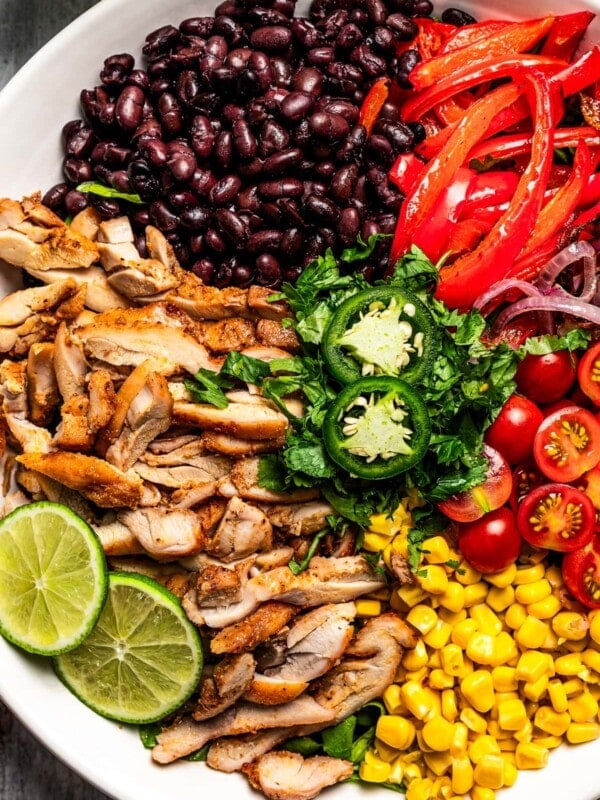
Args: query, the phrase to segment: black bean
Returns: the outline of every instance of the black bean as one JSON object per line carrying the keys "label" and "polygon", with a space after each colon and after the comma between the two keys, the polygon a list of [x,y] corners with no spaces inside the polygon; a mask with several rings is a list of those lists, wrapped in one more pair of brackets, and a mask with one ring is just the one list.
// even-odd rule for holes
{"label": "black bean", "polygon": [[78,158],[82,158],[89,155],[94,143],[94,133],[93,129],[90,125],[86,125],[82,120],[73,120],[64,125],[62,131],[62,138],[63,144],[66,154]]}
{"label": "black bean", "polygon": [[138,194],[144,202],[149,202],[155,199],[159,194],[161,189],[159,180],[152,170],[147,161],[141,159],[137,159],[131,161],[128,167],[128,173],[131,186],[133,191]]}
{"label": "black bean", "polygon": [[265,252],[274,253],[279,250],[282,240],[283,235],[281,231],[274,229],[263,229],[249,235],[247,242],[247,248],[248,252],[254,255]]}
{"label": "black bean", "polygon": [[229,52],[229,45],[227,39],[221,35],[212,35],[207,41],[205,47],[205,52],[216,57],[222,61],[226,58]]}
{"label": "black bean", "polygon": [[139,146],[140,152],[152,165],[159,167],[167,163],[168,155],[168,148],[166,144],[163,140],[153,138],[141,142]]}
{"label": "black bean", "polygon": [[81,183],[92,179],[92,168],[89,161],[81,159],[77,159],[70,157],[64,158],[63,167],[63,173],[69,183],[73,185],[77,185]]}
{"label": "black bean", "polygon": [[232,127],[233,144],[238,155],[241,159],[246,160],[253,159],[257,152],[257,141],[248,123],[244,118],[234,120]]}
{"label": "black bean", "polygon": [[258,184],[258,191],[261,196],[268,199],[273,199],[291,197],[298,197],[302,195],[304,190],[302,181],[294,178],[283,178],[278,180],[263,181]]}
{"label": "black bean", "polygon": [[298,122],[304,118],[310,111],[315,101],[314,95],[302,92],[296,91],[287,95],[282,102],[280,108],[282,116],[287,120],[293,122]]}
{"label": "black bean", "polygon": [[311,115],[308,120],[308,124],[313,134],[319,138],[331,143],[339,142],[342,139],[347,136],[350,129],[348,122],[341,114],[334,114],[330,112],[320,111]]}
{"label": "black bean", "polygon": [[94,122],[99,122],[101,110],[109,103],[109,96],[105,89],[101,87],[96,87],[92,90],[83,90],[80,94],[80,104],[85,120],[93,126]]}
{"label": "black bean", "polygon": [[56,184],[46,191],[42,198],[42,203],[50,208],[54,210],[59,210],[63,204],[66,196],[69,191],[69,186],[65,181],[60,183]]}
{"label": "black bean", "polygon": [[289,134],[281,124],[271,119],[267,119],[262,128],[259,137],[259,149],[262,156],[266,157],[287,147],[290,140]]}
{"label": "black bean", "polygon": [[233,160],[233,139],[231,131],[222,131],[216,137],[213,150],[214,159],[221,169],[226,170],[232,166]]}
{"label": "black bean", "polygon": [[347,23],[340,31],[336,39],[336,43],[337,47],[347,50],[351,50],[363,41],[363,33],[357,25],[353,23]]}
{"label": "black bean", "polygon": [[321,46],[319,47],[315,47],[309,50],[306,55],[306,60],[310,65],[317,66],[324,66],[329,65],[334,61],[335,55],[334,47],[328,46]]}
{"label": "black bean", "polygon": [[213,186],[217,183],[217,178],[211,170],[198,168],[194,173],[189,182],[189,186],[199,197],[207,199]]}
{"label": "black bean", "polygon": [[387,54],[396,49],[398,38],[399,38],[395,32],[389,28],[384,26],[378,26],[373,33],[372,39],[373,47],[377,50],[387,55]]}
{"label": "black bean", "polygon": [[321,109],[328,112],[341,115],[347,120],[350,125],[354,125],[358,119],[359,113],[359,108],[349,101],[342,98],[329,98],[322,104]]}
{"label": "black bean", "polygon": [[277,200],[277,207],[281,213],[281,222],[288,225],[295,226],[304,226],[305,221],[299,207],[298,203],[293,199],[289,197],[284,197]]}
{"label": "black bean", "polygon": [[221,234],[211,227],[204,233],[204,243],[210,250],[219,255],[224,254],[227,250],[227,245]]}
{"label": "black bean", "polygon": [[281,240],[281,251],[285,256],[293,261],[299,257],[302,251],[304,242],[304,236],[301,227],[290,227],[284,231]]}
{"label": "black bean", "polygon": [[190,205],[190,206],[180,211],[180,220],[182,225],[187,229],[195,231],[202,231],[206,229],[211,217],[211,212],[203,206],[199,205]]}
{"label": "black bean", "polygon": [[76,190],[71,190],[65,195],[64,204],[67,214],[73,216],[85,209],[88,205],[88,195]]}
{"label": "black bean", "polygon": [[176,82],[176,90],[178,98],[184,106],[198,111],[202,106],[202,102],[204,94],[198,74],[194,69],[188,69],[182,71],[179,75]]}
{"label": "black bean", "polygon": [[255,271],[250,265],[243,263],[239,263],[235,257],[232,260],[232,284],[241,288],[246,288],[254,282],[254,277]]}
{"label": "black bean", "polygon": [[341,242],[344,247],[349,247],[355,245],[360,228],[360,215],[356,208],[349,206],[341,210],[337,225],[338,232]]}
{"label": "black bean", "polygon": [[144,92],[138,86],[130,85],[123,88],[115,104],[115,117],[117,122],[121,128],[128,132],[136,129],[142,121],[143,112],[145,97]]}
{"label": "black bean", "polygon": [[182,21],[179,26],[179,29],[182,34],[192,36],[197,36],[205,38],[210,35],[213,27],[214,17],[210,16],[206,16],[202,17],[194,17],[188,18]]}
{"label": "black bean", "polygon": [[111,87],[122,86],[125,82],[134,65],[134,59],[132,55],[125,53],[110,56],[104,60],[104,65],[99,77],[104,84]]}
{"label": "black bean", "polygon": [[251,46],[269,53],[286,51],[290,45],[292,40],[292,34],[289,28],[279,25],[258,27],[251,32],[249,38]]}
{"label": "black bean", "polygon": [[213,274],[212,284],[218,288],[223,288],[230,285],[233,273],[233,269],[230,263],[226,262],[222,262],[217,265]]}
{"label": "black bean", "polygon": [[330,193],[332,198],[339,202],[346,202],[353,194],[358,178],[358,167],[354,164],[349,164],[341,167],[337,170],[331,180]]}
{"label": "black bean", "polygon": [[128,174],[126,170],[122,169],[120,170],[113,170],[110,176],[109,183],[112,187],[118,191],[126,193],[131,193],[131,187]]}
{"label": "black bean", "polygon": [[418,34],[418,26],[412,19],[401,13],[395,13],[388,16],[385,21],[387,26],[393,29],[402,40],[410,41]]}
{"label": "black bean", "polygon": [[121,205],[118,201],[103,197],[98,195],[90,194],[88,200],[89,204],[93,206],[99,214],[102,219],[110,219],[121,215],[122,213]]}
{"label": "black bean", "polygon": [[245,245],[247,238],[247,232],[246,227],[238,214],[228,209],[218,209],[215,213],[215,218],[219,228],[232,245],[239,249]]}
{"label": "black bean", "polygon": [[413,4],[413,8],[412,12],[414,16],[424,17],[432,15],[433,9],[433,3],[429,0],[416,0]]}
{"label": "black bean", "polygon": [[250,185],[252,186],[247,186],[238,193],[237,204],[239,208],[245,211],[256,212],[261,208],[261,203],[256,185]]}
{"label": "black bean", "polygon": [[178,148],[171,148],[167,162],[167,166],[170,172],[177,182],[185,182],[189,181],[193,175],[196,169],[196,160],[192,151],[188,149]]}
{"label": "black bean", "polygon": [[263,162],[259,157],[255,157],[249,160],[241,162],[238,167],[238,172],[243,178],[250,179],[257,178],[262,172],[262,168]]}
{"label": "black bean", "polygon": [[387,65],[385,59],[375,53],[365,44],[361,44],[350,53],[350,60],[361,69],[364,74],[369,78],[376,78],[385,74]]}
{"label": "black bean", "polygon": [[179,38],[179,33],[178,29],[171,25],[166,25],[159,28],[146,36],[144,45],[142,49],[143,54],[153,58],[168,52],[171,47],[173,47]]}
{"label": "black bean", "polygon": [[333,224],[338,216],[338,209],[334,202],[315,193],[308,195],[303,203],[303,207],[305,212],[309,218],[318,223]]}
{"label": "black bean", "polygon": [[209,118],[205,115],[199,114],[193,117],[189,124],[189,139],[193,150],[197,156],[202,159],[206,159],[210,157],[214,145],[215,135],[212,129]]}
{"label": "black bean", "polygon": [[165,201],[161,199],[157,199],[150,204],[149,211],[150,217],[154,225],[164,232],[173,232],[177,230],[179,222],[178,216],[170,209]]}
{"label": "black bean", "polygon": [[306,48],[311,48],[325,44],[324,36],[317,29],[314,24],[307,20],[302,18],[295,18],[292,22],[290,28],[293,38]]}
{"label": "black bean", "polygon": [[276,55],[271,57],[270,61],[270,65],[273,77],[273,82],[274,86],[282,88],[287,88],[291,86],[292,76],[292,71],[291,64],[284,58]]}
{"label": "black bean", "polygon": [[421,123],[417,122],[412,122],[407,124],[413,135],[413,144],[417,144],[423,141],[427,137],[427,132],[425,128]]}
{"label": "black bean", "polygon": [[172,93],[164,92],[159,97],[157,103],[157,108],[161,124],[166,134],[171,137],[179,134],[183,126],[183,117],[180,104],[176,97]]}
{"label": "black bean", "polygon": [[257,283],[264,286],[275,287],[281,282],[281,268],[278,260],[273,255],[264,253],[258,256],[256,260],[256,271],[255,278]]}
{"label": "black bean", "polygon": [[227,205],[233,202],[240,190],[242,183],[239,177],[234,174],[229,174],[220,179],[210,190],[209,197],[212,204],[219,205]]}
{"label": "black bean", "polygon": [[461,26],[476,23],[476,19],[465,11],[455,8],[446,8],[441,15],[441,19],[443,22],[457,26]]}
{"label": "black bean", "polygon": [[307,94],[320,95],[323,85],[323,76],[320,70],[313,67],[302,67],[297,69],[293,76],[292,88],[297,91]]}
{"label": "black bean", "polygon": [[133,227],[143,230],[150,224],[150,217],[149,212],[147,208],[137,208],[131,212],[129,216],[132,223]]}
{"label": "black bean", "polygon": [[263,91],[267,91],[273,81],[273,73],[269,57],[264,53],[260,51],[253,51],[248,61],[248,68],[252,70],[256,75],[258,84]]}
{"label": "black bean", "polygon": [[374,134],[367,139],[365,147],[365,152],[366,160],[368,164],[381,165],[385,167],[391,167],[395,157],[394,149],[388,138],[382,135]]}
{"label": "black bean", "polygon": [[211,284],[214,271],[214,264],[209,258],[203,258],[194,262],[191,267],[191,271],[205,283]]}
{"label": "black bean", "polygon": [[141,123],[131,136],[132,139],[137,141],[140,145],[145,141],[152,139],[160,139],[162,136],[162,129],[157,119],[153,117],[148,117]]}
{"label": "black bean", "polygon": [[243,40],[244,36],[243,29],[231,16],[220,15],[215,17],[214,25],[213,29],[214,33],[223,36],[231,46],[236,46]]}
{"label": "black bean", "polygon": [[411,48],[402,53],[398,60],[396,71],[396,77],[398,81],[403,88],[412,88],[412,84],[410,82],[410,73],[412,70],[420,60],[420,55],[418,51]]}

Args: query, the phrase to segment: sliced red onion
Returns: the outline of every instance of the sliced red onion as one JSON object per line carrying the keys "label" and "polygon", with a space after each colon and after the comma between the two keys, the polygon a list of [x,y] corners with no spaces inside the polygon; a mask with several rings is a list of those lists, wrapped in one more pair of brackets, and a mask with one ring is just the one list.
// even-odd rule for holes
{"label": "sliced red onion", "polygon": [[479,296],[473,305],[474,310],[482,310],[493,300],[500,295],[510,291],[518,289],[524,294],[530,296],[537,296],[541,295],[540,289],[533,284],[526,281],[515,279],[506,279],[495,282],[486,292]]}
{"label": "sliced red onion", "polygon": [[536,285],[543,294],[547,294],[554,286],[558,277],[567,267],[583,258],[583,287],[577,298],[585,302],[591,301],[596,292],[597,286],[596,261],[596,251],[588,242],[579,240],[570,244],[562,250],[550,260],[536,281]]}
{"label": "sliced red onion", "polygon": [[494,323],[494,333],[501,332],[513,318],[521,314],[532,311],[555,312],[566,314],[584,319],[600,326],[600,308],[590,303],[574,297],[565,292],[555,292],[548,294],[528,297],[514,303],[501,312]]}

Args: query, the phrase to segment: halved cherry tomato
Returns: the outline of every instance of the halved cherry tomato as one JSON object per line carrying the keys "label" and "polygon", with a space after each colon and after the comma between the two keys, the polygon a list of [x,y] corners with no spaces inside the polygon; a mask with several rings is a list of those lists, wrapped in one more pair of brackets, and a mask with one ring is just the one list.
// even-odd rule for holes
{"label": "halved cherry tomato", "polygon": [[520,395],[514,394],[509,397],[496,418],[485,434],[485,442],[500,452],[511,466],[528,460],[532,456],[533,442],[536,432],[544,417],[542,411],[529,399]]}
{"label": "halved cherry tomato", "polygon": [[590,499],[595,509],[596,515],[596,531],[600,534],[600,466],[596,466],[579,477],[574,483],[575,486],[586,494]]}
{"label": "halved cherry tomato", "polygon": [[534,439],[533,449],[535,461],[542,472],[552,481],[567,483],[573,481],[600,463],[600,422],[586,409],[573,405],[556,411],[545,418],[539,427]]}
{"label": "halved cherry tomato", "polygon": [[515,377],[518,391],[536,403],[550,403],[563,397],[572,387],[576,378],[576,355],[566,350],[561,350],[541,355],[527,354],[518,366]]}
{"label": "halved cherry tomato", "polygon": [[517,513],[517,526],[524,539],[535,547],[563,552],[571,552],[586,545],[593,537],[595,525],[595,510],[591,499],[583,492],[571,485],[560,483],[547,483],[535,488],[524,497]]}
{"label": "halved cherry tomato", "polygon": [[504,457],[496,450],[488,445],[484,445],[484,455],[488,461],[488,467],[485,482],[463,492],[458,493],[437,504],[439,510],[452,520],[459,522],[471,522],[481,518],[486,514],[504,505],[510,497],[512,489],[512,476],[510,468]]}
{"label": "halved cherry tomato", "polygon": [[516,525],[516,521],[514,513],[506,507],[501,507],[487,514],[478,520],[459,526],[458,535],[458,548],[468,563],[483,574],[490,574],[504,569],[516,561],[521,551],[522,540]]}
{"label": "halved cherry tomato", "polygon": [[509,502],[513,511],[517,512],[519,506],[524,497],[536,487],[547,481],[534,462],[528,462],[520,465],[513,468],[512,477],[512,489]]}
{"label": "halved cherry tomato", "polygon": [[600,608],[600,540],[599,536],[594,536],[586,546],[575,551],[564,555],[561,568],[564,584],[573,597],[588,608]]}
{"label": "halved cherry tomato", "polygon": [[592,400],[595,405],[600,405],[600,342],[597,342],[587,349],[579,362],[577,375],[580,387],[584,394]]}

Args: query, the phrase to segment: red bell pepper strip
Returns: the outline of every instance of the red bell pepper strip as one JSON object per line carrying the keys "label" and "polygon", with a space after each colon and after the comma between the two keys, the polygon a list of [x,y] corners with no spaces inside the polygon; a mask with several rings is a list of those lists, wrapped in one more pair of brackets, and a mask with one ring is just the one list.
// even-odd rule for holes
{"label": "red bell pepper strip", "polygon": [[460,254],[475,249],[480,243],[483,237],[488,234],[491,228],[491,224],[480,220],[470,219],[468,220],[461,220],[454,225],[445,246],[445,252],[451,252],[454,254]]}
{"label": "red bell pepper strip", "polygon": [[449,37],[453,35],[457,30],[456,26],[438,21],[428,17],[418,17],[412,19],[418,25],[418,33],[412,45],[416,47],[419,52],[422,59],[430,59],[438,54]]}
{"label": "red bell pepper strip", "polygon": [[384,105],[388,98],[390,81],[389,78],[384,77],[375,81],[367,93],[362,104],[359,112],[358,123],[364,126],[368,135],[372,133],[373,126],[378,118]]}
{"label": "red bell pepper strip", "polygon": [[545,36],[554,22],[553,15],[544,18],[512,23],[492,34],[477,40],[466,46],[422,61],[415,66],[410,74],[410,80],[414,89],[422,89],[454,73],[458,69],[469,64],[474,66],[498,57],[511,55],[529,50]]}
{"label": "red bell pepper strip", "polygon": [[[469,161],[473,160],[484,161],[487,156],[496,160],[501,159],[511,159],[520,155],[526,154],[530,151],[532,138],[531,134],[515,134],[492,138],[480,143],[469,153]],[[584,141],[591,146],[600,145],[600,131],[590,126],[582,126],[578,127],[556,128],[553,133],[553,148],[576,147],[579,142]]]}
{"label": "red bell pepper strip", "polygon": [[555,109],[551,97],[551,91],[547,77],[543,73],[529,72],[524,79],[533,90],[534,96],[530,102],[533,110],[534,134],[529,164],[521,177],[508,209],[496,223],[485,238],[476,249],[460,257],[451,264],[442,266],[435,296],[452,308],[471,308],[475,300],[495,282],[505,277],[513,262],[525,243],[532,230],[542,204],[552,162],[553,152],[550,144],[554,120]]}
{"label": "red bell pepper strip", "polygon": [[575,53],[587,29],[596,15],[588,10],[573,13],[557,16],[541,48],[541,54],[555,56],[570,61]]}
{"label": "red bell pepper strip", "polygon": [[592,157],[590,149],[583,140],[577,148],[574,158],[571,176],[548,202],[543,207],[540,211],[530,235],[518,257],[524,257],[541,245],[561,229],[577,206],[582,192],[596,165],[596,159]]}
{"label": "red bell pepper strip", "polygon": [[412,152],[400,153],[388,173],[388,180],[392,182],[405,196],[411,192],[416,181],[421,175],[425,167],[425,163]]}
{"label": "red bell pepper strip", "polygon": [[507,20],[487,20],[458,27],[454,33],[448,38],[441,49],[440,53],[446,53],[471,44],[485,37],[493,34],[501,30],[511,23]]}
{"label": "red bell pepper strip", "polygon": [[460,212],[459,219],[470,219],[478,210],[483,208],[498,207],[512,199],[518,185],[519,177],[516,172],[509,170],[495,170],[482,173],[474,173],[464,202]]}
{"label": "red bell pepper strip", "polygon": [[512,56],[500,56],[474,68],[470,63],[459,68],[452,74],[447,75],[433,85],[418,92],[413,91],[400,108],[400,117],[405,122],[417,121],[424,114],[431,109],[435,109],[438,104],[454,96],[458,93],[471,88],[487,81],[515,76],[515,70],[531,68],[546,69],[551,73],[558,72],[566,66],[566,62],[556,58],[531,54],[519,55]]}
{"label": "red bell pepper strip", "polygon": [[415,232],[428,218],[443,189],[450,184],[457,170],[461,166],[472,147],[484,136],[492,118],[497,111],[513,102],[523,90],[523,85],[511,83],[500,87],[479,99],[466,112],[440,153],[427,164],[417,184],[411,194],[406,198],[401,207],[390,252],[390,269],[409,248]]}

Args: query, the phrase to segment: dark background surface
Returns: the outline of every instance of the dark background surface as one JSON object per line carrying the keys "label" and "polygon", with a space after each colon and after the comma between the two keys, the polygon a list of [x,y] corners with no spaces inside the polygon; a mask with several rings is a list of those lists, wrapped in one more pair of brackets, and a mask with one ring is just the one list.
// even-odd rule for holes
{"label": "dark background surface", "polygon": [[[30,734],[0,701],[0,800],[107,800],[106,796],[92,787],[61,763]],[[95,4],[94,0],[0,0],[0,88],[4,86],[29,57],[76,17]]]}

